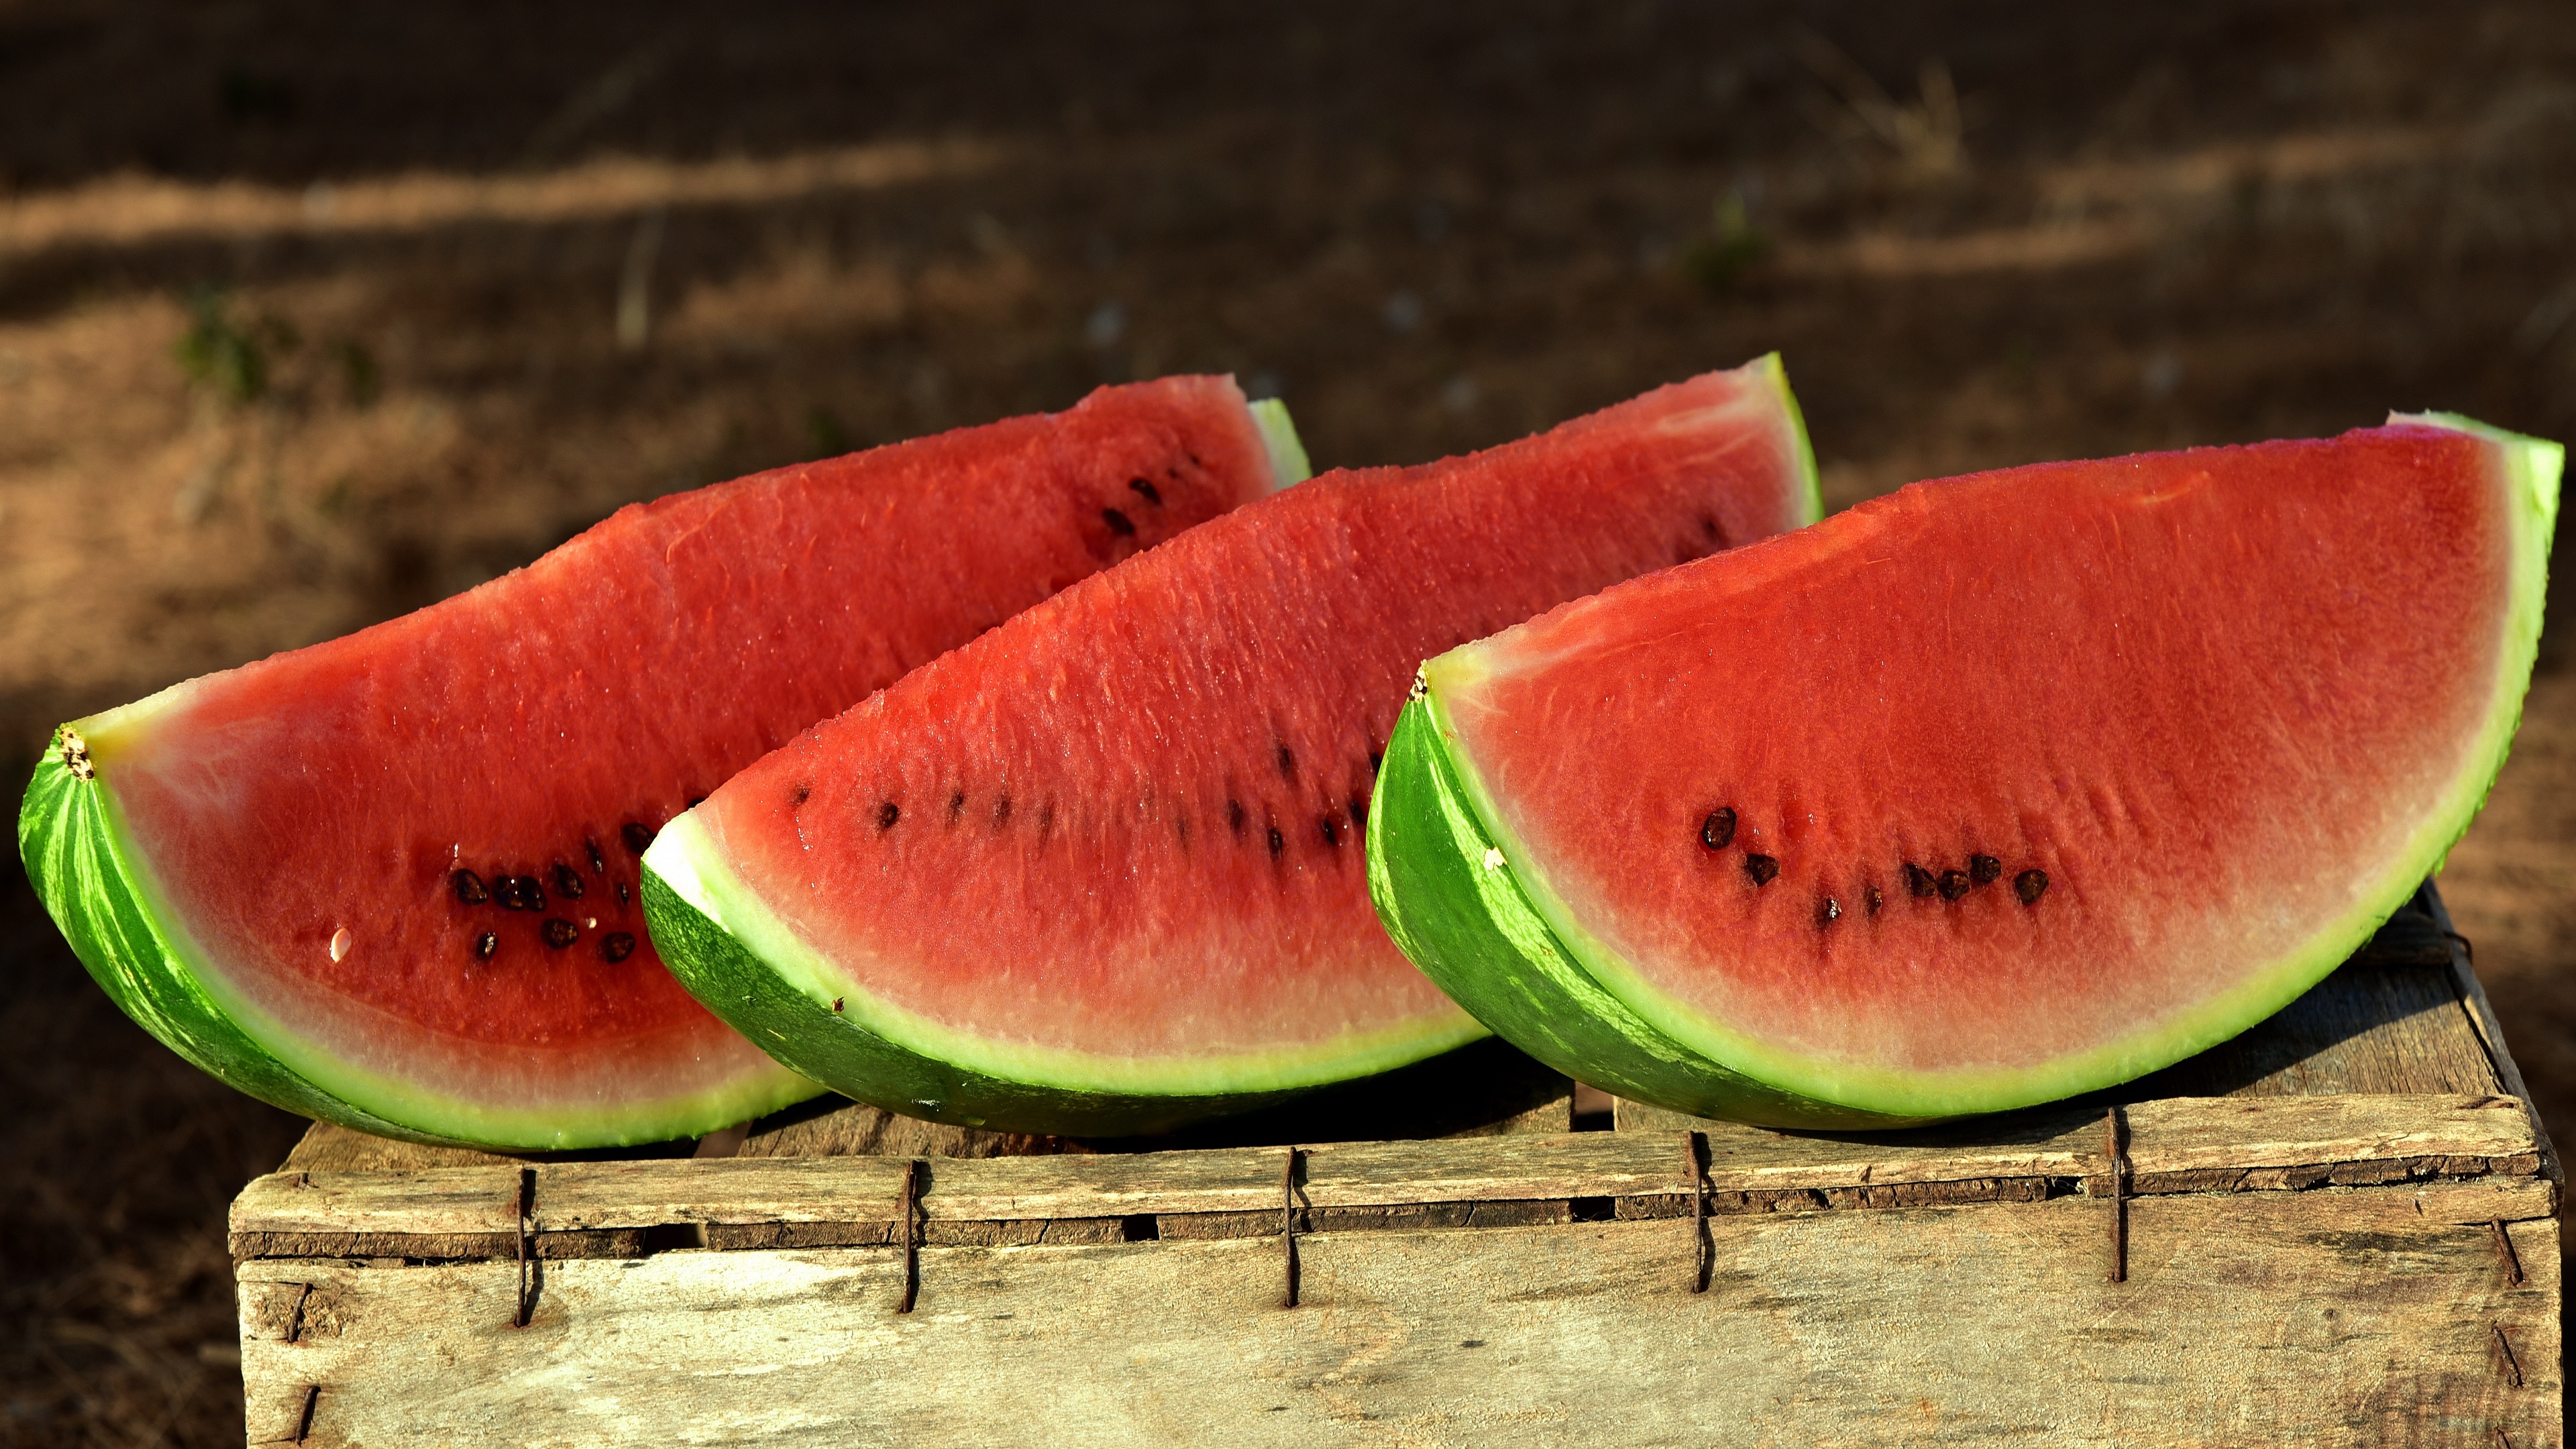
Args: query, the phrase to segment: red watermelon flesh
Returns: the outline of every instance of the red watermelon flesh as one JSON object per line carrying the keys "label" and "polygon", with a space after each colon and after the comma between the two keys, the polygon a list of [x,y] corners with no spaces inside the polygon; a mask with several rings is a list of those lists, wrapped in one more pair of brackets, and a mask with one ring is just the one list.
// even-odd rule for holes
{"label": "red watermelon flesh", "polygon": [[[1458,778],[1489,841],[1566,954],[1642,1028],[1805,1107],[1751,1101],[1757,1121],[1936,1116],[2040,1101],[2139,1075],[2252,1025],[2332,968],[2399,904],[2463,829],[2503,758],[2531,665],[2559,459],[2556,447],[2466,427],[2406,422],[2336,438],[2031,467],[1915,486],[1787,538],[1605,592],[1429,663],[1424,721]],[[1416,957],[1515,1041],[1513,981],[1538,969],[1501,952],[1475,962],[1428,939]],[[1623,1090],[1699,1112],[1729,1107],[1637,1053]],[[1406,867],[1394,861],[1393,918],[1405,912]]]}
{"label": "red watermelon flesh", "polygon": [[1812,467],[1775,361],[1659,390],[1533,439],[1427,467],[1334,474],[1240,511],[1063,593],[751,767],[676,824],[649,855],[656,928],[684,982],[783,1060],[846,1093],[916,1113],[1032,1130],[1117,1130],[1168,1125],[1245,1099],[1399,1065],[1483,1034],[1391,946],[1369,909],[1361,834],[1378,757],[1419,659],[1611,582],[1795,525],[1812,515]]}
{"label": "red watermelon flesh", "polygon": [[[572,1146],[701,1132],[814,1092],[692,1001],[660,964],[635,895],[639,855],[664,821],[787,739],[1069,584],[1267,491],[1279,481],[1263,428],[1229,379],[1180,378],[1100,391],[1063,414],[1017,418],[631,506],[525,569],[402,619],[178,687],[65,729],[64,747],[40,771],[20,833],[34,878],[101,981],[190,1058],[283,1105],[384,1131],[497,1145]],[[93,860],[101,846],[123,867],[152,929],[110,930],[117,913],[92,896],[116,871]]]}

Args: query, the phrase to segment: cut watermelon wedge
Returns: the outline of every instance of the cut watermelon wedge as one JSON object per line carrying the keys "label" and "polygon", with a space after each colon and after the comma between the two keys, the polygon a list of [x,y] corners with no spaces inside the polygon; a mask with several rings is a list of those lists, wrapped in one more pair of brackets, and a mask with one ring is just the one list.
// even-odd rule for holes
{"label": "cut watermelon wedge", "polygon": [[1100,391],[1065,413],[1010,420],[631,506],[525,569],[400,620],[174,688],[64,728],[37,771],[19,818],[20,850],[49,909],[95,977],[136,1020],[195,1064],[274,1105],[391,1136],[512,1147],[563,1148],[700,1134],[818,1091],[744,1042],[673,983],[645,935],[636,861],[663,821],[790,736],[1071,583],[1303,474],[1304,458],[1278,405],[1248,405],[1229,379],[1183,378]]}
{"label": "cut watermelon wedge", "polygon": [[1426,467],[1333,475],[1239,511],[1059,595],[754,765],[665,832],[644,862],[647,909],[673,969],[710,1007],[799,1071],[870,1103],[937,1119],[1021,1130],[1107,1134],[1162,1129],[1434,1055],[1485,1034],[1398,955],[1369,910],[1360,839],[1371,777],[1420,658],[1634,574],[1804,523],[1815,515],[1813,464],[1776,358],[1660,390],[1526,441]]}
{"label": "cut watermelon wedge", "polygon": [[1557,1068],[1625,1096],[1691,1113],[1783,1126],[1879,1126],[2016,1107],[2128,1080],[2235,1035],[2293,999],[2360,946],[2463,833],[2504,759],[2533,662],[2563,455],[2558,446],[2431,415],[2341,437],[2023,468],[1906,488],[1795,535],[1612,589],[1431,661],[1394,739],[1371,816],[1371,885],[1389,930],[1414,961],[1499,1034]]}

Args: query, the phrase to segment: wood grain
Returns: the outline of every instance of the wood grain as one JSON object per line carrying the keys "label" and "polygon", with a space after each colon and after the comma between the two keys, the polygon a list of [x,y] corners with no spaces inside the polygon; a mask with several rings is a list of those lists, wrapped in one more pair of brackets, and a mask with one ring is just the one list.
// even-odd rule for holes
{"label": "wood grain", "polygon": [[[502,1262],[381,1271],[334,1262],[259,1262],[242,1267],[251,1439],[287,1438],[315,1387],[309,1443],[620,1444],[659,1442],[819,1444],[1353,1444],[2054,1443],[2103,1445],[2324,1442],[2479,1445],[2556,1443],[2559,1382],[2557,1226],[2544,1218],[2509,1229],[2526,1278],[2509,1287],[2488,1228],[2428,1219],[2410,1188],[2151,1198],[2133,1205],[2129,1282],[2106,1282],[2105,1203],[2084,1200],[1713,1219],[1710,1291],[1693,1295],[1685,1222],[1593,1222],[1473,1231],[1318,1232],[1300,1240],[1301,1307],[1282,1312],[1278,1245],[1253,1240],[923,1250],[919,1309],[898,1317],[899,1258],[891,1249],[666,1253],[636,1260],[548,1262],[531,1325],[509,1328],[516,1277]],[[287,1342],[276,1303],[300,1301],[301,1334]]]}
{"label": "wood grain", "polygon": [[[2243,1192],[2493,1176],[2535,1182],[2548,1199],[2528,1110],[2513,1097],[2348,1097],[2176,1099],[2129,1109],[2133,1193]],[[1300,1151],[1294,1209],[1301,1227],[1397,1227],[1564,1220],[1578,1201],[1602,1202],[1630,1218],[1680,1214],[1689,1202],[1682,1134],[1628,1132],[1321,1145]],[[854,1157],[558,1163],[533,1167],[535,1252],[554,1259],[634,1252],[640,1235],[685,1225],[704,1232],[674,1246],[800,1247],[891,1242],[905,1159]],[[942,1160],[927,1164],[919,1204],[927,1242],[1047,1242],[1044,1226],[1003,1233],[981,1224],[1063,1222],[1052,1240],[1112,1241],[1127,1235],[1129,1219],[1154,1218],[1153,1237],[1198,1238],[1276,1233],[1287,1149],[1246,1148],[1165,1153]],[[2014,1141],[1970,1128],[1858,1138],[1796,1136],[1710,1123],[1704,1185],[1721,1213],[1808,1207],[1882,1208],[1965,1201],[2034,1201],[2081,1191],[2108,1171],[2096,1118],[2028,1116]],[[235,1202],[230,1226],[237,1257],[398,1256],[447,1259],[516,1256],[518,1165],[486,1165],[391,1173],[284,1172],[257,1180]]]}

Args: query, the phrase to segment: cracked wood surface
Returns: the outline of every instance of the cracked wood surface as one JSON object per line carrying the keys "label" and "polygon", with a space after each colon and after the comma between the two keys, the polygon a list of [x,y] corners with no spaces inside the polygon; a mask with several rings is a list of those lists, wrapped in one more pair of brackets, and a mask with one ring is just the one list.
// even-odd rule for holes
{"label": "cracked wood surface", "polygon": [[2132,1201],[2128,1283],[2106,1281],[2108,1203],[2084,1199],[1709,1219],[1710,1287],[1693,1294],[1690,1222],[1583,1222],[1474,1231],[1317,1232],[1299,1239],[1300,1307],[1283,1312],[1278,1244],[1252,1240],[923,1249],[917,1311],[899,1316],[900,1254],[885,1247],[742,1253],[693,1251],[544,1263],[534,1320],[515,1330],[513,1266],[497,1262],[384,1270],[338,1262],[251,1262],[241,1268],[251,1439],[310,1443],[591,1444],[1238,1444],[1693,1444],[1717,1442],[2177,1444],[2327,1442],[2470,1445],[2556,1443],[2559,1392],[2557,1226],[2545,1217],[2508,1226],[2523,1281],[2511,1283],[2490,1228],[2423,1210],[2416,1188],[2153,1197]]}

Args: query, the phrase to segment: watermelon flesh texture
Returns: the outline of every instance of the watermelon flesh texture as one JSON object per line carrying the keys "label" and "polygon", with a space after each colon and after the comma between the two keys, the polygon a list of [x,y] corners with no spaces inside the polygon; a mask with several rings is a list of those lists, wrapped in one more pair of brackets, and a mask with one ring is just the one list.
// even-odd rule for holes
{"label": "watermelon flesh texture", "polygon": [[2230,1037],[2294,999],[2368,938],[2463,833],[2502,762],[2534,660],[2562,450],[2453,418],[2427,416],[2341,437],[2030,467],[1911,487],[1789,537],[1612,589],[1431,661],[1390,754],[1369,841],[1379,909],[1414,960],[1505,1038],[1581,1079],[1676,1110],[1784,1126],[1882,1126],[2028,1105],[2131,1079]]}
{"label": "watermelon flesh texture", "polygon": [[675,971],[705,1002],[798,1071],[893,1111],[1007,1129],[1105,1134],[1159,1130],[1422,1059],[1484,1035],[1393,948],[1369,909],[1361,840],[1373,774],[1419,659],[1634,574],[1804,523],[1816,511],[1812,461],[1776,358],[1663,389],[1519,443],[1425,467],[1334,474],[1227,516],[1060,595],[756,764],[668,829],[646,858],[646,901]]}
{"label": "watermelon flesh texture", "polygon": [[781,742],[1061,588],[1304,474],[1303,456],[1278,405],[1249,406],[1229,379],[1196,377],[1104,389],[1062,414],[1018,418],[633,505],[526,568],[400,620],[199,680],[64,728],[31,785],[20,819],[20,849],[48,906],[93,973],[134,1017],[199,1066],[279,1106],[393,1136],[499,1146],[561,1149],[699,1134],[816,1093],[691,1000],[660,964],[637,895],[640,853],[664,821]]}

